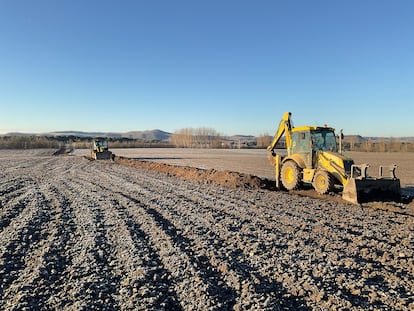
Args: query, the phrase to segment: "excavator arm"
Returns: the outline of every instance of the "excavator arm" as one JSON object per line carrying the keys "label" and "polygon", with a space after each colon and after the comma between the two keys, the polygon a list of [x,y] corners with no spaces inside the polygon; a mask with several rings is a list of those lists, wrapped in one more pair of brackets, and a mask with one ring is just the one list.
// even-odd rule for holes
{"label": "excavator arm", "polygon": [[285,133],[286,146],[289,151],[292,144],[291,131],[293,126],[290,118],[292,113],[286,111],[283,115],[282,119],[279,124],[279,126],[276,132],[271,144],[266,149],[271,152],[273,158],[275,169],[276,184],[275,185],[278,190],[280,187],[280,179],[282,156],[279,154],[275,154],[274,149],[281,138]]}
{"label": "excavator arm", "polygon": [[279,124],[279,126],[277,132],[276,132],[272,142],[267,148],[267,150],[272,152],[273,153],[274,148],[275,150],[276,145],[284,134],[285,134],[286,138],[286,147],[288,148],[290,147],[292,142],[291,138],[291,134],[292,124],[290,117],[291,117],[291,113],[286,111],[283,115],[282,119]]}

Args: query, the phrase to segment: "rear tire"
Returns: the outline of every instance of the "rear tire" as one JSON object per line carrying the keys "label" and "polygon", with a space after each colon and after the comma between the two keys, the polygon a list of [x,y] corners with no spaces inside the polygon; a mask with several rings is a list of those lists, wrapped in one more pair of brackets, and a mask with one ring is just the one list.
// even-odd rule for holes
{"label": "rear tire", "polygon": [[320,194],[326,194],[333,191],[334,187],[334,177],[326,171],[324,170],[320,170],[315,173],[312,184],[313,188]]}
{"label": "rear tire", "polygon": [[299,167],[296,163],[296,162],[290,160],[290,161],[285,162],[282,166],[281,171],[281,181],[284,187],[288,190],[292,190],[297,189],[300,187],[301,183],[301,171]]}

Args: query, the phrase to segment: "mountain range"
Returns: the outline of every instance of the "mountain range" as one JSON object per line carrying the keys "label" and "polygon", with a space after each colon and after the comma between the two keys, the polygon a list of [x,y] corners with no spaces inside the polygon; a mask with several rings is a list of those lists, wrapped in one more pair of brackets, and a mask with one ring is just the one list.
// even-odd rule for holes
{"label": "mountain range", "polygon": [[[155,130],[136,131],[122,132],[124,133],[114,132],[96,132],[74,131],[57,131],[42,133],[32,133],[10,132],[0,136],[44,136],[51,137],[64,136],[87,137],[97,137],[120,138],[125,138],[142,140],[147,141],[168,141],[172,133],[167,132],[159,129],[153,129]],[[252,135],[235,135],[231,136],[225,136],[226,139],[247,141],[248,140],[254,140],[256,137]]]}

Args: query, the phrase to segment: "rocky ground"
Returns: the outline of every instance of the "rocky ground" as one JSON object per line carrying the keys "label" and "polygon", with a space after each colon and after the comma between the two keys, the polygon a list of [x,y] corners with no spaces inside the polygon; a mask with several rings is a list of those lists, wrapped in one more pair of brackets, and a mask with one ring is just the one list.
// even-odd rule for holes
{"label": "rocky ground", "polygon": [[[108,161],[90,161],[80,156],[50,156],[46,153],[20,153],[0,152],[0,308],[7,310],[69,309],[132,310],[414,310],[414,217],[405,212],[408,208],[401,205],[395,211],[378,209],[368,205],[357,206],[334,200],[271,191],[259,186],[223,186],[208,179],[186,179],[171,173]],[[244,176],[246,185],[255,177]]]}

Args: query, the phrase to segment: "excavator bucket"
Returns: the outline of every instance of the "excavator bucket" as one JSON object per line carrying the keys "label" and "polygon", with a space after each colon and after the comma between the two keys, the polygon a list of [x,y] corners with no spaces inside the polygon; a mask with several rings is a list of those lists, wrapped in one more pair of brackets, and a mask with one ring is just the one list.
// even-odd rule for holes
{"label": "excavator bucket", "polygon": [[377,178],[371,177],[367,177],[366,172],[368,167],[367,163],[362,165],[352,165],[351,177],[349,179],[343,190],[342,197],[345,200],[355,204],[373,201],[399,201],[401,198],[401,193],[400,180],[395,177],[395,173],[396,165],[389,166],[387,171],[389,176],[384,176],[384,167],[380,166],[380,176]]}

